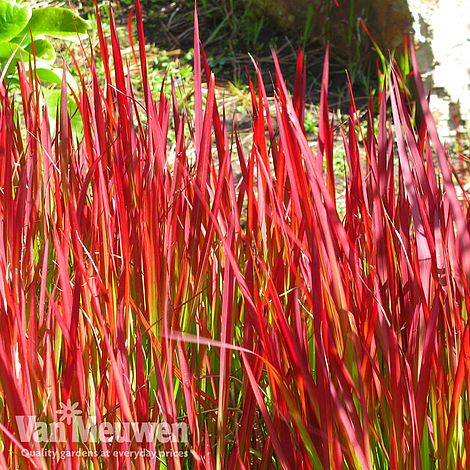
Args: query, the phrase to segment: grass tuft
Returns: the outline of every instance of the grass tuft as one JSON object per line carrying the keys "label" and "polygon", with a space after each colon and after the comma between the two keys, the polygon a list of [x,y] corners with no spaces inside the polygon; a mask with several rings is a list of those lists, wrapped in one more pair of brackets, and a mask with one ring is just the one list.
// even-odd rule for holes
{"label": "grass tuft", "polygon": [[[285,83],[276,55],[274,108],[270,104],[259,66],[254,62],[256,81],[250,83],[253,117],[249,152],[240,142],[236,122],[230,127],[215,94],[215,78],[200,48],[197,23],[194,36],[194,119],[177,101],[175,83],[172,96],[153,96],[148,75],[141,5],[136,0],[137,38],[132,43],[142,83],[142,95],[135,93],[121,50],[112,11],[109,41],[98,20],[99,53],[105,60],[105,83],[98,81],[93,55],[80,75],[80,92],[75,96],[83,135],[79,139],[73,130],[64,78],[59,116],[53,129],[36,77],[19,68],[20,103],[0,84],[0,424],[2,468],[192,468],[203,469],[248,468],[467,468],[470,444],[468,398],[470,240],[467,198],[458,196],[455,177],[444,147],[440,143],[412,51],[412,65],[422,119],[416,119],[401,75],[393,63],[379,97],[371,97],[367,113],[360,115],[351,95],[349,121],[336,127],[328,110],[329,53],[325,55],[317,145],[308,142],[304,123],[306,81],[304,56],[299,51],[292,97]],[[78,418],[62,421],[65,435],[55,442],[36,426],[24,440],[24,416],[49,424],[57,421],[67,403],[102,427],[150,422],[188,425],[188,439],[133,438],[129,443],[105,435],[76,441]],[[344,183],[345,207],[340,207],[333,143],[336,132],[342,136],[347,169]],[[169,132],[174,132],[175,145],[169,146]]]}

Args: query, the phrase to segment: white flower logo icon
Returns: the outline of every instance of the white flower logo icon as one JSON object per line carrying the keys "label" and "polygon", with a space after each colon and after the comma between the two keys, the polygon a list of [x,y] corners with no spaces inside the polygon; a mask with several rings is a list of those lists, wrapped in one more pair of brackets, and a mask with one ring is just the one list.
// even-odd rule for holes
{"label": "white flower logo icon", "polygon": [[82,415],[82,411],[77,407],[79,406],[78,402],[72,403],[69,398],[66,403],[61,403],[61,408],[57,411],[57,415],[60,416],[60,421],[66,421],[67,425],[69,425],[75,421],[75,419]]}

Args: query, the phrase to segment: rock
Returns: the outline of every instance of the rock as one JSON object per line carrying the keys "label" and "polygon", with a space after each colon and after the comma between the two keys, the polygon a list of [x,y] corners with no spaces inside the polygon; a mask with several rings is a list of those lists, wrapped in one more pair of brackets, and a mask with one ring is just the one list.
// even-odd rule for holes
{"label": "rock", "polygon": [[273,22],[275,27],[281,31],[291,33],[301,31],[305,25],[306,13],[310,3],[309,0],[245,0],[247,6],[261,16],[262,16]]}
{"label": "rock", "polygon": [[412,19],[407,0],[377,0],[369,2],[362,1],[363,4],[369,4],[370,12],[368,18],[368,23],[372,33],[377,39],[380,45],[386,50],[400,49],[403,45],[404,34],[406,34],[411,30],[412,24]]}
{"label": "rock", "polygon": [[457,127],[464,131],[466,124],[470,124],[470,11],[468,0],[407,0],[414,20],[415,43],[419,67],[424,76],[427,87],[433,89],[430,103],[432,112],[437,120],[440,134],[444,137],[453,136]]}
{"label": "rock", "polygon": [[[358,33],[360,29],[357,18],[363,18],[368,25],[373,36],[384,50],[399,48],[403,45],[403,34],[411,29],[412,19],[406,0],[358,0],[352,3],[340,1],[338,7],[330,0],[245,0],[247,6],[271,21],[274,27],[285,32],[301,35],[305,27],[308,9],[314,7],[312,34],[315,37],[322,38],[331,41],[340,54],[343,50],[346,56],[350,56],[351,48],[356,48],[359,40]],[[350,12],[350,5],[354,5],[354,11]]]}
{"label": "rock", "polygon": [[[304,32],[308,8],[314,6],[314,16],[312,30],[314,37],[331,42],[334,54],[353,66],[367,54],[371,44],[357,31],[362,32],[357,22],[358,18],[364,19],[374,37],[384,52],[395,49],[399,53],[403,43],[404,34],[414,31],[415,46],[420,67],[428,89],[432,87],[431,108],[437,121],[441,137],[454,136],[456,127],[463,131],[470,128],[470,15],[469,0],[359,0],[353,1],[338,0],[339,8],[335,6],[333,0],[244,0],[249,6],[272,22],[273,26],[283,31],[299,35]],[[370,60],[376,60],[375,54],[370,54]],[[350,5],[354,5],[354,12],[349,11]]]}

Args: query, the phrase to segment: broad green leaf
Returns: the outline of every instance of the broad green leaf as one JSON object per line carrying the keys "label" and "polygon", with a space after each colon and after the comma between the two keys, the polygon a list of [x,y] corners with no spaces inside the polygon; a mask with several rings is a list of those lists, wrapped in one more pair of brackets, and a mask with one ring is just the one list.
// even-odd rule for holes
{"label": "broad green leaf", "polygon": [[[29,64],[35,64],[38,69],[42,68],[51,69],[50,63],[50,59],[43,58],[37,53],[35,59],[30,52],[24,48],[21,47],[16,43],[0,41],[0,65],[7,63],[10,58],[13,57],[9,66],[9,70],[13,70],[22,58],[27,70],[29,69]],[[50,57],[51,52],[47,52],[45,49],[46,46],[40,42],[39,45],[40,49],[44,48],[43,53]]]}
{"label": "broad green leaf", "polygon": [[35,56],[49,62],[54,62],[56,58],[55,50],[52,44],[48,40],[44,39],[35,39],[33,44],[31,43],[24,47],[26,51],[32,54],[33,50],[33,45],[34,45]]}
{"label": "broad green leaf", "polygon": [[79,16],[69,9],[53,7],[47,7],[32,11],[33,12],[29,22],[25,28],[24,33],[32,32],[34,36],[37,35],[47,35],[60,38],[74,38],[77,34],[85,34],[89,27],[88,22],[84,20]]}
{"label": "broad green leaf", "polygon": [[[58,111],[60,107],[61,97],[61,90],[57,89],[42,88],[42,93],[47,107],[52,128],[55,128],[55,122],[58,116]],[[81,136],[83,131],[83,123],[76,103],[72,96],[68,93],[67,98],[67,110],[71,120],[72,128],[76,136]]]}
{"label": "broad green leaf", "polygon": [[0,75],[5,74],[3,75],[9,76],[16,73],[16,66],[23,56],[23,60],[27,60],[29,53],[27,52],[17,44],[9,42],[4,41],[0,41]]}
{"label": "broad green leaf", "polygon": [[9,41],[25,28],[32,15],[31,8],[26,4],[19,4],[14,1],[6,0],[0,0],[0,41]]}
{"label": "broad green leaf", "polygon": [[11,42],[5,41],[0,41],[0,63],[5,62],[10,59],[10,57],[14,56],[14,61],[18,61],[23,53],[25,58],[27,55],[26,51],[17,44]]}
{"label": "broad green leaf", "polygon": [[[48,41],[44,40],[36,40],[34,43],[37,48],[35,57],[26,49],[32,49],[31,45],[26,46],[26,48],[20,48],[17,44],[9,42],[4,42],[0,41],[0,74],[2,71],[2,66],[7,63],[9,59],[13,56],[6,72],[10,82],[16,74],[16,65],[22,58],[26,72],[32,67],[36,66],[36,74],[41,82],[59,85],[62,84],[62,69],[54,68],[51,64],[51,54],[55,54],[54,50],[48,51]],[[67,83],[72,89],[77,90],[77,85],[72,75],[67,74]],[[40,51],[43,55],[41,56],[37,53]]]}
{"label": "broad green leaf", "polygon": [[41,82],[44,82],[56,84],[61,84],[62,82],[62,73],[60,69],[52,68],[37,68],[36,71],[38,77]]}
{"label": "broad green leaf", "polygon": [[[56,68],[51,66],[47,63],[41,60],[36,60],[36,73],[40,81],[46,83],[50,84],[61,85],[63,80],[63,73],[62,69]],[[68,87],[72,89],[76,92],[78,89],[77,84],[75,80],[71,74],[67,74],[66,78]],[[29,70],[28,65],[25,69]]]}

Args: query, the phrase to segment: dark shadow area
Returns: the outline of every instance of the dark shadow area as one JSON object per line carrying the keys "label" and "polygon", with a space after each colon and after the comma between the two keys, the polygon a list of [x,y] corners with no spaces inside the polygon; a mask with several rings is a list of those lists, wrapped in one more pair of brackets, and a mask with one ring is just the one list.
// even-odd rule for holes
{"label": "dark shadow area", "polygon": [[[247,84],[247,74],[253,71],[250,55],[260,64],[266,85],[271,86],[274,75],[274,69],[271,49],[275,50],[289,84],[293,85],[297,51],[300,46],[304,51],[307,64],[307,101],[318,102],[325,47],[328,42],[331,46],[330,63],[330,97],[332,106],[344,108],[349,101],[345,69],[349,72],[357,100],[364,103],[371,89],[376,86],[376,70],[378,57],[368,36],[358,23],[355,12],[349,9],[339,8],[332,2],[324,2],[322,9],[309,8],[286,28],[282,28],[278,21],[261,10],[251,6],[248,0],[199,1],[199,19],[201,40],[208,56],[210,64],[220,83],[229,81],[238,84]],[[156,2],[152,0],[143,0],[144,17],[147,40],[159,48],[178,54],[193,48],[194,3],[190,0],[176,0],[172,2]],[[293,27],[292,23],[297,23],[299,27]]]}
{"label": "dark shadow area", "polygon": [[[346,76],[346,70],[351,80],[356,100],[359,106],[366,104],[370,91],[376,89],[378,73],[381,65],[373,40],[377,42],[384,56],[388,57],[388,49],[396,49],[396,56],[400,54],[403,36],[411,30],[411,17],[406,0],[342,0],[199,0],[198,9],[201,41],[212,69],[221,85],[231,82],[237,87],[247,85],[247,74],[254,74],[251,56],[259,63],[268,92],[273,92],[274,69],[272,50],[276,51],[285,77],[289,85],[293,87],[297,50],[303,48],[307,69],[307,102],[317,103],[319,98],[322,70],[326,45],[330,44],[330,106],[344,112],[349,108],[349,92]],[[158,56],[160,50],[172,58],[183,57],[193,48],[194,20],[194,0],[141,0],[143,12],[146,40]],[[113,5],[117,22],[125,27],[129,11],[133,4],[133,0],[124,0]],[[83,11],[93,11],[93,0],[83,0],[82,5]]]}

